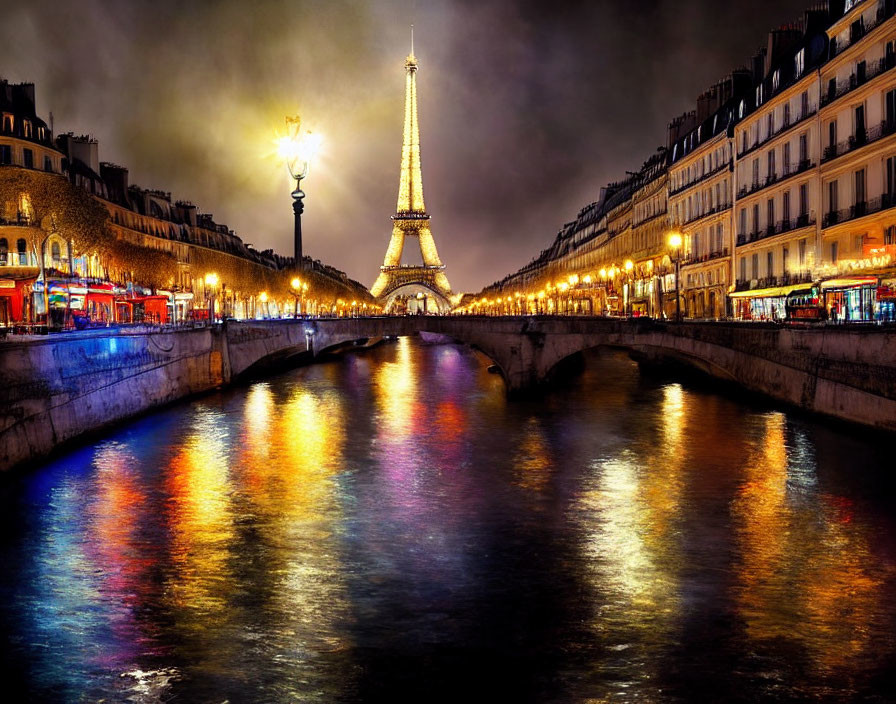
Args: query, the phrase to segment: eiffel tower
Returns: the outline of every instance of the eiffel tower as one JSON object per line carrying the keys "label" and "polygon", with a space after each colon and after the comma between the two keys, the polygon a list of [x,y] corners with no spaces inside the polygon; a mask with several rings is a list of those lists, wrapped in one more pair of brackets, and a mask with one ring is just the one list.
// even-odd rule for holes
{"label": "eiffel tower", "polygon": [[[433,304],[439,312],[447,312],[451,307],[451,288],[444,271],[445,267],[440,260],[429,224],[430,217],[426,212],[423,199],[416,87],[417,60],[414,54],[412,27],[411,50],[405,62],[406,76],[405,114],[399,190],[396,212],[392,217],[393,225],[391,239],[378,277],[371,290],[372,295],[380,300],[386,312],[394,310],[396,302],[404,297],[425,300],[427,312],[433,312]],[[423,265],[401,265],[406,238],[417,238]]]}

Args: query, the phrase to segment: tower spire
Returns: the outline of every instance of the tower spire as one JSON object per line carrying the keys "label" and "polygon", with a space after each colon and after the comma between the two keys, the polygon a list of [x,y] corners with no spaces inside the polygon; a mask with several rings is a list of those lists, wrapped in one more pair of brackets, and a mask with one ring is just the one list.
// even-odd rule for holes
{"label": "tower spire", "polygon": [[[411,26],[411,48],[405,62],[406,80],[405,110],[399,188],[396,211],[392,217],[393,223],[392,235],[379,276],[371,289],[373,296],[386,300],[388,309],[395,296],[404,295],[414,287],[414,295],[420,292],[419,287],[426,289],[437,299],[439,310],[447,310],[450,306],[451,287],[446,277],[429,225],[430,216],[426,212],[423,196],[416,86],[418,65],[414,50],[413,24]],[[402,255],[407,238],[417,238],[423,262],[422,266],[402,266]]]}

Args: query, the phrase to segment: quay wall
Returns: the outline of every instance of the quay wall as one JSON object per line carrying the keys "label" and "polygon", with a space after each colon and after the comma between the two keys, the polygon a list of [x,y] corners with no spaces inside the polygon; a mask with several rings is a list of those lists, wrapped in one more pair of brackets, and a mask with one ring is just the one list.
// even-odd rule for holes
{"label": "quay wall", "polygon": [[896,432],[896,331],[855,327],[800,329],[717,323],[667,323],[595,318],[496,318],[419,316],[413,317],[321,320],[228,322],[223,325],[190,329],[119,329],[87,331],[26,340],[0,342],[0,471],[34,462],[70,440],[163,404],[227,385],[236,379],[302,357],[310,359],[321,353],[394,335],[411,335],[423,330],[448,336],[481,350],[499,366],[510,393],[527,392],[544,384],[557,364],[567,357],[598,346],[628,349],[635,359],[663,363],[672,360],[687,363],[707,373],[806,410]]}

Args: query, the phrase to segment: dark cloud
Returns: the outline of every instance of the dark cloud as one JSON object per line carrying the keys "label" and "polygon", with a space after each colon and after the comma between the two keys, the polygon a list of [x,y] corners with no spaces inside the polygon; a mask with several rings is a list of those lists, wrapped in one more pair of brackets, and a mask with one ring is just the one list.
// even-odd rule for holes
{"label": "dark cloud", "polygon": [[667,120],[692,107],[697,94],[762,46],[769,28],[797,19],[809,0],[605,2],[449,1],[256,0],[120,2],[111,1],[6,0],[0,31],[0,75],[14,81],[35,81],[41,115],[54,111],[57,130],[94,134],[100,141],[101,159],[129,166],[134,184],[171,190],[175,197],[193,200],[257,247],[291,251],[291,212],[285,171],[271,153],[285,114],[300,112],[309,125],[326,135],[326,150],[307,181],[306,250],[371,285],[386,248],[397,191],[404,90],[403,64],[411,20],[416,26],[425,197],[439,249],[455,290],[475,290],[530,260],[583,205],[595,199],[601,185],[637,168],[664,140]]}

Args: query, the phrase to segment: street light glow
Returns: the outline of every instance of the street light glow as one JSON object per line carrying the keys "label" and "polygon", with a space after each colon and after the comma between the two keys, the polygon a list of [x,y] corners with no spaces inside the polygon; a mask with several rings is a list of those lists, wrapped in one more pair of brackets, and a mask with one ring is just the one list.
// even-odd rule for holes
{"label": "street light glow", "polygon": [[682,244],[682,237],[680,233],[676,232],[670,234],[668,241],[670,246],[674,249],[680,248]]}
{"label": "street light glow", "polygon": [[219,279],[217,273],[209,273],[205,275],[204,280],[205,284],[212,287],[217,286]]}

